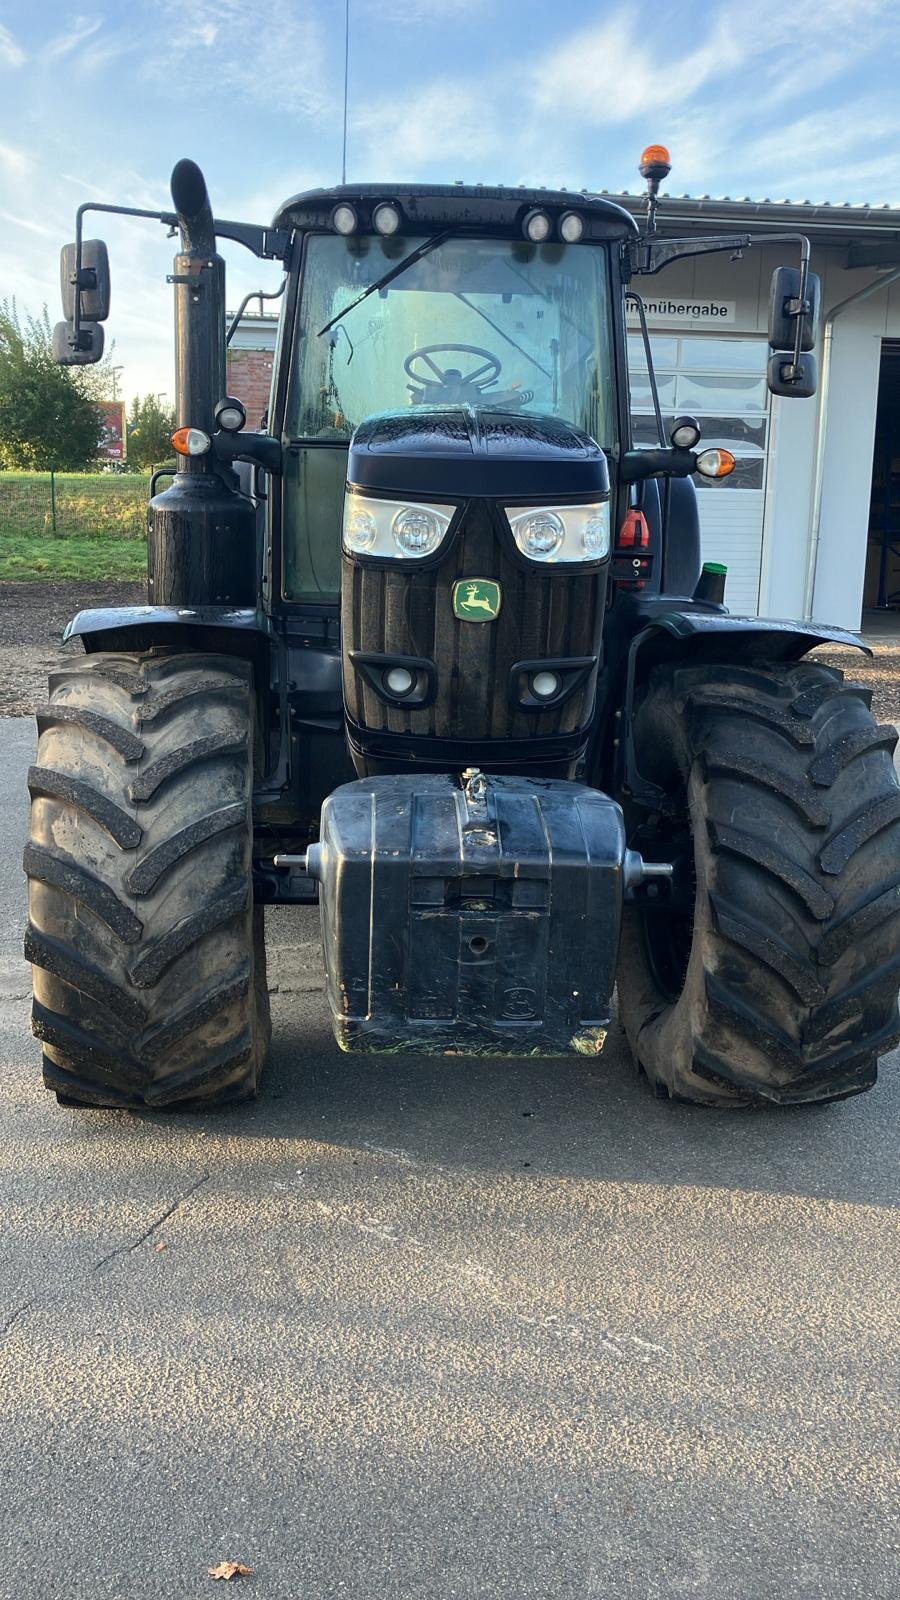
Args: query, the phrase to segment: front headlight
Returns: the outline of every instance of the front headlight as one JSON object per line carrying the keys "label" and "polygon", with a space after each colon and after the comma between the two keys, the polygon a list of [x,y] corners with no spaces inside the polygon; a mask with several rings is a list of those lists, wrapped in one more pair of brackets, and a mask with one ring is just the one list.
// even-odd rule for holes
{"label": "front headlight", "polygon": [[434,553],[443,541],[452,520],[453,508],[445,505],[393,501],[373,498],[348,489],[345,496],[343,531],[343,547],[348,553],[369,555],[380,558],[424,558]]}
{"label": "front headlight", "polygon": [[541,507],[505,507],[506,512],[517,547],[528,559],[547,563],[586,562],[606,559],[610,550],[610,514],[608,501],[589,505]]}

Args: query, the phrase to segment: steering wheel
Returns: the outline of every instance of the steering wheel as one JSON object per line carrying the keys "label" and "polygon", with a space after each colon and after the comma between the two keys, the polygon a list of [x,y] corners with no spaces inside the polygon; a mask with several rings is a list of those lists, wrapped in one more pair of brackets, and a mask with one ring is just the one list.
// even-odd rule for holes
{"label": "steering wheel", "polygon": [[[444,389],[458,390],[473,387],[480,392],[486,389],[497,380],[503,365],[488,349],[466,344],[435,344],[412,351],[404,360],[404,370],[411,379],[425,388],[439,386]],[[454,367],[442,367],[431,357],[438,353],[460,353],[483,358],[481,364],[466,372]],[[430,368],[430,373],[416,371],[416,364]]]}

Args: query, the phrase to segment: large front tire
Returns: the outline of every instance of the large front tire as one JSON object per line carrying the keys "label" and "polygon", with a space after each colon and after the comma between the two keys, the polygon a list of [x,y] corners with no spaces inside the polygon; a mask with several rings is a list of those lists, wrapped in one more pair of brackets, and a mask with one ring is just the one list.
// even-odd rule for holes
{"label": "large front tire", "polygon": [[641,900],[626,908],[618,980],[620,1014],[633,1054],[658,1093],[703,1104],[794,1103],[838,1099],[871,1088],[877,1077],[877,1058],[900,1037],[897,996],[900,967],[900,788],[891,763],[896,731],[874,724],[866,690],[824,665],[804,662],[785,666],[658,668],[635,715],[634,738],[638,769],[668,794],[672,810],[646,821],[636,840],[646,858],[663,855],[679,863],[673,902]]}
{"label": "large front tire", "polygon": [[253,907],[251,871],[254,707],[250,667],[227,655],[150,653],[94,654],[51,675],[49,704],[38,714],[39,752],[29,775],[33,819],[24,864],[29,880],[29,922],[24,950],[34,969],[33,1031],[43,1043],[44,1082],[64,1103],[111,1107],[204,1106],[254,1095],[270,1036],[262,912]]}

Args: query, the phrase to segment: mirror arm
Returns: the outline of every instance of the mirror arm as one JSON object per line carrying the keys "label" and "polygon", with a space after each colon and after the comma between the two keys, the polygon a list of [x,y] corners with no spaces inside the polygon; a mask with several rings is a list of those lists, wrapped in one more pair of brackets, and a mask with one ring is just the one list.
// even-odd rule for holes
{"label": "mirror arm", "polygon": [[651,239],[646,237],[629,246],[628,257],[632,272],[639,275],[654,275],[675,260],[685,257],[727,250],[737,252],[754,245],[761,246],[788,243],[800,245],[800,280],[797,301],[791,308],[796,324],[793,358],[785,373],[788,382],[796,376],[800,366],[804,314],[808,311],[807,291],[811,254],[809,238],[801,233],[789,232],[753,235],[749,234],[724,235],[689,239]]}
{"label": "mirror arm", "polygon": [[[91,201],[83,204],[76,210],[76,229],[75,298],[72,341],[77,348],[81,329],[81,287],[92,287],[82,283],[83,218],[89,211],[158,221],[173,231],[178,228],[178,218],[175,212],[164,212]],[[261,259],[285,260],[290,243],[290,234],[285,230],[224,220],[213,222],[216,234],[241,244]]]}
{"label": "mirror arm", "polygon": [[259,433],[230,433],[220,428],[213,437],[213,453],[218,461],[229,464],[239,460],[255,464],[274,476],[281,475],[283,468],[283,454],[280,440],[272,436]]}
{"label": "mirror arm", "polygon": [[696,255],[727,251],[735,253],[750,247],[754,237],[748,233],[729,235],[719,235],[690,238],[651,238],[644,237],[628,246],[628,257],[631,270],[635,275],[654,275],[675,260]]}
{"label": "mirror arm", "polygon": [[86,202],[76,210],[76,228],[75,243],[76,247],[74,316],[73,321],[73,343],[77,349],[81,326],[81,287],[91,287],[82,283],[83,265],[83,220],[86,213],[90,211],[116,214],[156,220],[175,228],[177,224],[177,218],[174,213],[163,213],[149,210],[95,202]]}
{"label": "mirror arm", "polygon": [[624,483],[635,483],[654,477],[690,477],[696,470],[697,457],[695,451],[672,447],[624,451],[619,463],[619,472]]}

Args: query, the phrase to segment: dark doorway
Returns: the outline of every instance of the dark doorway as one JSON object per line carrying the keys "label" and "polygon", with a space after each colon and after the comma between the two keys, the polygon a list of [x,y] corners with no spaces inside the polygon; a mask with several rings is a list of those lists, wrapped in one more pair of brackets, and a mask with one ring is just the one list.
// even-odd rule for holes
{"label": "dark doorway", "polygon": [[866,610],[895,611],[900,620],[900,341],[883,341],[882,346],[877,408],[864,599]]}

